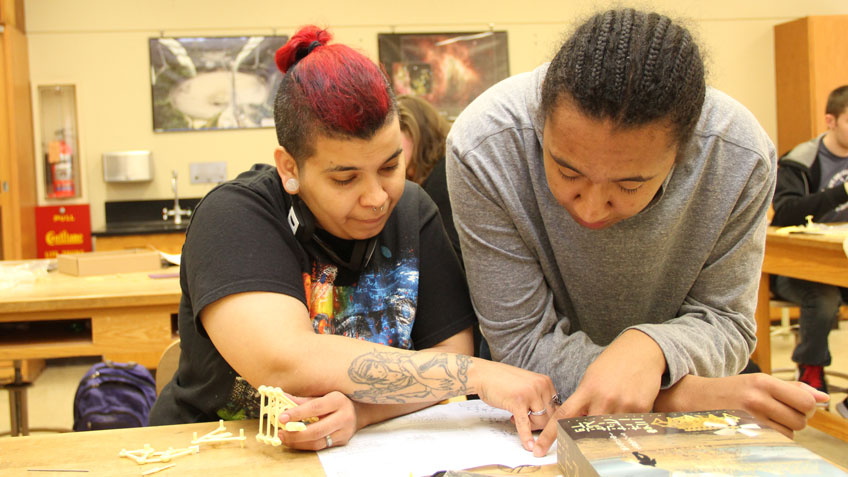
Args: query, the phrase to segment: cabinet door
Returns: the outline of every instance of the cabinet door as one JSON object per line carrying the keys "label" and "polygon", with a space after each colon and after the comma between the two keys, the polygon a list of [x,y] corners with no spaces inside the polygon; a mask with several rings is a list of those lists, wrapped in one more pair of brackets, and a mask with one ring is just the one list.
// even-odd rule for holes
{"label": "cabinet door", "polygon": [[827,130],[825,119],[825,110],[828,96],[835,89],[848,83],[848,15],[833,15],[831,16],[815,16],[809,17],[810,39],[810,57],[813,105],[815,121],[814,126],[816,134],[821,134]]}
{"label": "cabinet door", "polygon": [[774,26],[778,135],[778,154],[782,155],[798,144],[826,131],[825,110],[828,95],[834,89],[848,83],[848,37],[845,33],[848,29],[848,14],[827,16],[809,16]]}
{"label": "cabinet door", "polygon": [[778,123],[777,154],[783,155],[796,145],[815,136],[814,129],[815,119],[811,97],[812,80],[810,66],[809,23],[807,17],[774,26],[777,119]]}
{"label": "cabinet door", "polygon": [[16,26],[23,31],[25,23],[24,12],[24,0],[0,0],[0,25]]}
{"label": "cabinet door", "polygon": [[0,240],[0,259],[13,259],[36,258],[35,216],[36,194],[31,101],[26,38],[22,31],[7,24],[0,35]]}

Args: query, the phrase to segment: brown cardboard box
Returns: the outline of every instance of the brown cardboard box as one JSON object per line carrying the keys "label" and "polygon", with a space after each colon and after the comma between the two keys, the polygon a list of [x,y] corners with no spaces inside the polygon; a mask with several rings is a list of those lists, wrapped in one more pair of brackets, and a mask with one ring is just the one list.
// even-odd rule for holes
{"label": "brown cardboard box", "polygon": [[61,254],[57,256],[57,267],[60,272],[72,275],[84,276],[136,272],[140,271],[157,270],[161,268],[161,258],[158,252],[147,249],[129,249],[113,251],[94,252],[75,254]]}

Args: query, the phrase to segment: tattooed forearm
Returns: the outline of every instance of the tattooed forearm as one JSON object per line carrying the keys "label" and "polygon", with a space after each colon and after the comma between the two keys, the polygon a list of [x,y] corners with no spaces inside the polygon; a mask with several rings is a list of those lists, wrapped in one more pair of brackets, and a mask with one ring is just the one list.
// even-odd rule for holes
{"label": "tattooed forearm", "polygon": [[377,403],[405,403],[444,399],[468,393],[468,370],[472,360],[469,356],[444,353],[410,353],[373,351],[354,358],[347,374],[354,383],[363,385],[363,389],[353,392],[350,397],[355,401]]}

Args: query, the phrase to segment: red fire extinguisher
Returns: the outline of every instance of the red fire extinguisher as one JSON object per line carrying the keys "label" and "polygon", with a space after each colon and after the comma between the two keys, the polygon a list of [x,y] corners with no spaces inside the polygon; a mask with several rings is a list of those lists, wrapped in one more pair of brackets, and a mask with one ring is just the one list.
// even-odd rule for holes
{"label": "red fire extinguisher", "polygon": [[65,140],[51,141],[49,148],[49,155],[48,162],[50,163],[52,180],[52,189],[50,196],[54,198],[73,197],[75,193],[73,174],[73,157],[70,145]]}

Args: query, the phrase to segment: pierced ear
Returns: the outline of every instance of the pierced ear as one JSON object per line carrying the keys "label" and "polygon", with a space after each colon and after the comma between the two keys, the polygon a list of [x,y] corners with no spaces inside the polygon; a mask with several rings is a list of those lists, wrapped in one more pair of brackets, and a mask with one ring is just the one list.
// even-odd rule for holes
{"label": "pierced ear", "polygon": [[[296,193],[299,186],[297,183],[299,174],[297,163],[288,151],[283,146],[277,146],[274,151],[274,157],[277,171],[285,188],[288,192],[293,194]],[[295,185],[294,190],[288,190],[291,185]]]}

